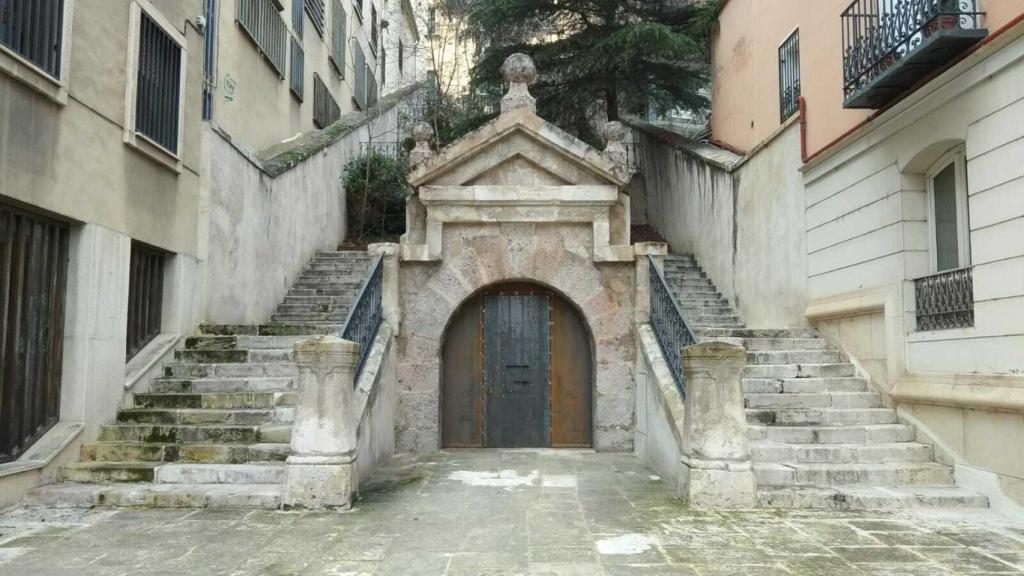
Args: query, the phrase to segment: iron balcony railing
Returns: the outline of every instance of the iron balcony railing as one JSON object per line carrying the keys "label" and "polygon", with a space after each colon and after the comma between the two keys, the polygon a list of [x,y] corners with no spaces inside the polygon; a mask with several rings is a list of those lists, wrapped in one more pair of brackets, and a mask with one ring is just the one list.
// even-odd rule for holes
{"label": "iron balcony railing", "polygon": [[361,372],[383,319],[382,299],[383,295],[383,256],[378,256],[371,265],[368,276],[350,310],[341,331],[341,338],[359,344],[359,357],[356,372],[356,382]]}
{"label": "iron balcony railing", "polygon": [[917,331],[943,330],[974,327],[973,268],[962,268],[915,279],[915,288]]}
{"label": "iron balcony railing", "polygon": [[983,13],[978,11],[977,0],[855,0],[841,15],[844,69],[844,91],[847,108],[877,108],[904,91],[933,70],[947,64],[952,56],[984,37],[987,33],[983,27]]}
{"label": "iron balcony railing", "polygon": [[673,296],[662,271],[653,257],[648,255],[650,271],[650,307],[651,325],[662,352],[671,370],[674,379],[681,396],[685,399],[685,381],[681,361],[681,349],[694,345],[697,341],[693,331]]}

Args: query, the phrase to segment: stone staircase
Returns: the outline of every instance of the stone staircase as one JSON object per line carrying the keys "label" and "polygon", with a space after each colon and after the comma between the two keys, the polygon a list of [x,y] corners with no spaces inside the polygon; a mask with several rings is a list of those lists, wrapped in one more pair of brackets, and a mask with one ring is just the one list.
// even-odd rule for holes
{"label": "stone staircase", "polygon": [[698,338],[740,338],[748,351],[743,383],[751,447],[761,506],[776,508],[884,509],[919,507],[987,507],[986,497],[955,486],[951,467],[936,463],[932,447],[915,441],[915,428],[899,422],[896,411],[883,406],[882,399],[828,341],[812,329],[747,329],[730,303],[722,297],[692,256],[670,256],[665,260],[664,273],[676,299]]}
{"label": "stone staircase", "polygon": [[175,351],[175,361],[166,365],[162,376],[153,380],[149,392],[134,395],[134,406],[119,410],[116,422],[102,427],[98,440],[82,446],[81,461],[66,466],[60,471],[61,483],[38,488],[30,494],[30,501],[40,505],[65,507],[130,506],[240,508],[279,508],[294,414],[297,367],[291,360],[292,345],[311,336],[339,331],[368,271],[370,260],[365,252],[329,252],[316,255],[267,324],[248,326],[202,326],[200,335],[187,338],[183,349]]}

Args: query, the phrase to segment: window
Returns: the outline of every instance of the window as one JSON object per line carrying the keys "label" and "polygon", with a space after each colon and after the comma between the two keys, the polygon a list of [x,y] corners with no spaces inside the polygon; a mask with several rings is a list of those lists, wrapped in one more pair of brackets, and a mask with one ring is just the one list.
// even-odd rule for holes
{"label": "window", "polygon": [[381,49],[380,54],[380,61],[381,77],[384,82],[386,82],[387,58],[387,53],[385,49]]}
{"label": "window", "polygon": [[969,220],[967,191],[966,168],[963,151],[955,151],[943,157],[928,174],[929,222],[933,272],[941,272],[970,266]]}
{"label": "window", "polygon": [[301,43],[295,38],[291,38],[291,45],[290,92],[300,103],[304,101],[304,52]]}
{"label": "window", "polygon": [[798,100],[801,94],[799,30],[796,30],[788,37],[779,48],[779,75],[780,97],[780,120],[784,121],[793,115],[798,110]]}
{"label": "window", "polygon": [[427,31],[428,35],[432,35],[436,34],[437,21],[437,17],[436,8],[432,7],[429,10],[428,16]]}
{"label": "window", "polygon": [[332,7],[331,52],[330,57],[330,61],[340,76],[344,77],[346,58],[347,16],[340,1],[338,0],[333,0]]}
{"label": "window", "polygon": [[288,34],[286,25],[277,8],[272,0],[238,0],[238,11],[236,17],[238,22],[280,77],[284,80],[287,61]]}
{"label": "window", "polygon": [[337,121],[340,117],[340,108],[327,87],[318,74],[314,74],[314,83],[313,120],[315,125],[319,128],[324,128]]}
{"label": "window", "polygon": [[366,106],[373,106],[377,103],[378,93],[378,84],[371,69],[367,66],[366,71],[367,82],[366,80],[367,87]]}
{"label": "window", "polygon": [[60,81],[61,75],[65,5],[63,0],[0,0],[0,44],[37,67],[51,77]]}
{"label": "window", "polygon": [[126,359],[131,359],[161,332],[163,285],[165,252],[133,240],[130,259]]}
{"label": "window", "polygon": [[398,43],[398,67],[399,75],[404,74],[404,42],[400,39]]}
{"label": "window", "polygon": [[310,18],[311,23],[319,36],[323,39],[325,22],[325,9],[324,0],[305,0],[305,9]]}
{"label": "window", "polygon": [[204,14],[207,21],[204,38],[204,81],[202,98],[202,120],[211,120],[213,116],[213,96],[216,83],[217,33],[218,29],[217,24],[218,11],[217,6],[217,0],[204,0]]}
{"label": "window", "polygon": [[305,0],[292,0],[292,29],[296,37],[301,41],[304,36],[304,12]]}
{"label": "window", "polygon": [[379,44],[378,16],[376,7],[371,4],[371,51],[376,55],[378,51]]}
{"label": "window", "polygon": [[357,109],[362,110],[366,109],[367,81],[367,68],[365,55],[360,45],[357,42],[354,47],[354,63],[355,77],[353,93],[353,100]]}
{"label": "window", "polygon": [[362,4],[363,0],[352,0],[352,6],[358,22],[361,24],[363,23],[363,17]]}
{"label": "window", "polygon": [[130,83],[126,99],[126,112],[130,119],[125,126],[133,129],[126,133],[126,141],[137,144],[137,136],[178,158],[181,139],[182,102],[185,67],[185,60],[183,56],[184,36],[163,21],[157,22],[159,17],[142,10],[139,4],[133,3],[132,8],[136,42],[136,50],[129,50],[129,70],[134,70],[134,84]]}
{"label": "window", "polygon": [[14,461],[59,420],[60,394],[69,230],[67,224],[0,204],[0,462]]}

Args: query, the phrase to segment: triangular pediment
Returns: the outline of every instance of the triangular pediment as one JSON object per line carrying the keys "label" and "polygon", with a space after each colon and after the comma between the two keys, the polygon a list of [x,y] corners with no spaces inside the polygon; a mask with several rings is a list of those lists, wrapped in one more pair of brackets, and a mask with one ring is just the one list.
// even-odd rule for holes
{"label": "triangular pediment", "polygon": [[415,187],[426,185],[449,186],[487,185],[606,185],[623,186],[627,183],[616,171],[616,165],[599,151],[549,123],[527,110],[516,110],[505,114],[448,146],[409,175],[409,182]]}

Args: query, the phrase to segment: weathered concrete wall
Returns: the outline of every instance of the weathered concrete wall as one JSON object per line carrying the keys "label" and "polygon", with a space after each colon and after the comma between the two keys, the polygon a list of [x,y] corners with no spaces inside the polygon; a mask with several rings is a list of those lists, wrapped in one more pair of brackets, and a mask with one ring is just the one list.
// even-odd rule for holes
{"label": "weathered concrete wall", "polygon": [[357,435],[357,474],[360,483],[366,480],[395,453],[395,423],[397,379],[397,349],[392,328],[386,324],[381,326],[378,336],[374,343],[374,348],[357,383],[357,402],[361,418]]}
{"label": "weathered concrete wall", "polygon": [[807,303],[807,275],[803,187],[800,179],[799,130],[794,124],[774,142],[738,166],[705,159],[700,153],[676,145],[664,132],[638,123],[635,132],[640,144],[645,207],[648,222],[662,234],[676,253],[694,253],[702,267],[723,294],[737,305],[745,322],[751,327],[806,326],[804,313]]}
{"label": "weathered concrete wall", "polygon": [[682,422],[675,420],[673,416],[681,418],[683,414],[683,406],[660,348],[649,325],[639,325],[637,329],[636,340],[637,352],[635,373],[637,386],[636,397],[636,427],[635,454],[671,484],[678,485],[681,469],[681,438],[680,433]]}
{"label": "weathered concrete wall", "polygon": [[635,399],[633,379],[634,343],[632,338],[634,262],[594,264],[592,225],[576,223],[507,223],[447,224],[444,228],[442,247],[444,258],[440,263],[402,262],[400,290],[403,324],[398,342],[398,405],[396,441],[398,452],[430,452],[440,447],[440,358],[443,333],[453,312],[466,299],[480,289],[499,282],[532,280],[553,288],[579,308],[592,333],[597,370],[594,399],[594,447],[599,450],[631,450],[633,445]]}
{"label": "weathered concrete wall", "polygon": [[204,195],[208,198],[209,228],[206,233],[204,321],[211,323],[265,323],[315,251],[335,250],[348,233],[344,190],[341,180],[345,164],[360,154],[360,143],[379,138],[395,129],[399,114],[398,107],[392,107],[344,135],[341,139],[275,178],[263,172],[255,160],[237,149],[210,125],[204,126]]}

